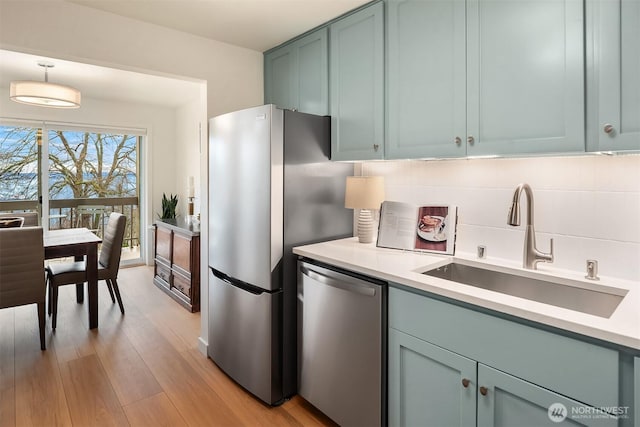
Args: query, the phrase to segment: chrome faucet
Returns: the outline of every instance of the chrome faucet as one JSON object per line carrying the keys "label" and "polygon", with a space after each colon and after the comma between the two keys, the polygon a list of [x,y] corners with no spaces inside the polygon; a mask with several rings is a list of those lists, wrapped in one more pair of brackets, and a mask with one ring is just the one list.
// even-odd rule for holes
{"label": "chrome faucet", "polygon": [[508,220],[508,224],[512,226],[520,226],[520,199],[522,191],[524,190],[527,202],[527,217],[523,255],[523,268],[536,270],[538,262],[547,262],[551,263],[554,261],[553,248],[553,239],[550,240],[550,253],[543,253],[536,248],[535,231],[533,224],[533,220],[534,204],[532,191],[529,185],[525,183],[521,183],[515,190],[512,203],[509,211]]}

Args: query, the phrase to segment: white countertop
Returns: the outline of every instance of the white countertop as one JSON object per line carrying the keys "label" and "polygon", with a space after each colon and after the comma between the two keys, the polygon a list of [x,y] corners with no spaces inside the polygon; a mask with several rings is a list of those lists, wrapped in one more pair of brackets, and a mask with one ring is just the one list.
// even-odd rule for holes
{"label": "white countertop", "polygon": [[[513,262],[490,258],[480,260],[470,254],[458,254],[454,257],[441,255],[382,248],[377,248],[374,244],[361,244],[355,237],[297,247],[292,250],[296,254],[349,270],[464,302],[591,337],[640,350],[640,283],[605,277],[596,282],[584,279],[584,273],[556,269],[550,264],[539,264],[536,272],[525,270]],[[455,258],[470,264],[488,264],[498,270],[502,268],[517,269],[522,275],[534,277],[541,275],[551,276],[555,279],[577,281],[579,286],[589,289],[604,289],[617,294],[628,292],[610,318],[604,318],[475,287],[424,275],[424,271],[446,264]]]}

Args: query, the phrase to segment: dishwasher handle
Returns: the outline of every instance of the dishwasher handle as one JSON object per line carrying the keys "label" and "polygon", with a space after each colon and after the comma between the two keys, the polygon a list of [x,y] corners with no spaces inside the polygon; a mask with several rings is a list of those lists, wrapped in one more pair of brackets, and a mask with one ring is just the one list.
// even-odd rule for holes
{"label": "dishwasher handle", "polygon": [[376,289],[365,284],[353,282],[349,282],[343,279],[337,280],[329,276],[316,271],[305,266],[300,266],[300,271],[308,277],[322,284],[341,289],[350,292],[372,297],[376,295]]}

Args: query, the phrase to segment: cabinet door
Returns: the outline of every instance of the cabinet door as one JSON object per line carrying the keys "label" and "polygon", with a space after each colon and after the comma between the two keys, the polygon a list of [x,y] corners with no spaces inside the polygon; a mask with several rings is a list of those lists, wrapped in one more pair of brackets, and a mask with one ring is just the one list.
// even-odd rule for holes
{"label": "cabinet door", "polygon": [[640,425],[640,357],[635,357],[634,360],[634,407],[632,415],[634,421],[636,426]]}
{"label": "cabinet door", "polygon": [[265,103],[270,104],[274,104],[280,108],[285,109],[297,109],[297,99],[294,69],[295,59],[295,52],[290,44],[285,46],[266,55],[264,59],[265,95]]}
{"label": "cabinet door", "polygon": [[387,101],[388,135],[385,148],[387,158],[457,157],[466,155],[466,89],[465,2],[446,0],[389,0],[387,12]]}
{"label": "cabinet door", "polygon": [[596,91],[598,99],[597,138],[598,144],[595,150],[640,150],[640,0],[598,0],[589,4],[593,6],[594,17],[590,22],[594,25],[592,29],[594,38],[595,65],[597,72],[597,87]]}
{"label": "cabinet door", "polygon": [[297,95],[297,109],[301,112],[319,115],[329,115],[328,96],[328,43],[327,36],[328,32],[327,28],[323,28],[296,41],[294,45],[296,70],[293,72],[297,77],[295,94]]}
{"label": "cabinet door", "polygon": [[383,140],[384,124],[383,100],[384,84],[384,52],[383,3],[379,2],[346,17],[330,25],[330,99],[332,160],[357,160],[382,159],[384,154]]}
{"label": "cabinet door", "polygon": [[163,228],[156,226],[155,247],[156,257],[168,265],[171,265],[172,253],[172,234],[171,230]]}
{"label": "cabinet door", "polygon": [[468,155],[479,155],[584,151],[584,65],[583,2],[579,0],[540,1],[536,0],[467,0],[467,131],[472,140],[467,147]]}
{"label": "cabinet door", "polygon": [[173,245],[173,261],[172,268],[176,268],[188,277],[191,277],[193,257],[192,250],[193,247],[191,237],[175,233],[174,232]]}
{"label": "cabinet door", "polygon": [[476,362],[472,360],[423,341],[394,329],[389,328],[389,426],[476,426]]}
{"label": "cabinet door", "polygon": [[617,426],[619,422],[615,418],[599,412],[593,408],[522,380],[478,363],[478,383],[479,391],[477,407],[477,427],[505,427],[529,425],[534,426],[551,426],[562,425],[585,426]]}

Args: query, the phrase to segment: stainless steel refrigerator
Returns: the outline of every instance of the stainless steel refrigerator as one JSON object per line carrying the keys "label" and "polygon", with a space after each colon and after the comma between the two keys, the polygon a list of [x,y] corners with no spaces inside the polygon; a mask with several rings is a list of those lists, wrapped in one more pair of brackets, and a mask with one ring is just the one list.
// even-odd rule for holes
{"label": "stainless steel refrigerator", "polygon": [[274,105],[265,105],[210,118],[209,166],[209,357],[224,371],[243,387],[268,404],[275,405],[296,393],[296,283],[297,277],[296,258],[292,251],[293,246],[352,235],[353,213],[344,207],[345,176],[352,174],[353,165],[330,162],[330,118],[277,109]]}

